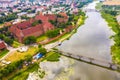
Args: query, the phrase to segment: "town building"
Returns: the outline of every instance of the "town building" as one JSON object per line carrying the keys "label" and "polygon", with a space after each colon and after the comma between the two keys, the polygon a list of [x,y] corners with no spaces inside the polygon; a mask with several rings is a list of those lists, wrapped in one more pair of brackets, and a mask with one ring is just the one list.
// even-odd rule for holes
{"label": "town building", "polygon": [[12,7],[16,4],[15,1],[9,0],[0,0],[0,7],[6,8],[7,7]]}
{"label": "town building", "polygon": [[103,8],[103,9],[107,10],[111,11],[110,10],[119,12],[120,10],[120,0],[106,0],[107,1],[104,1],[102,6]]}
{"label": "town building", "polygon": [[106,0],[108,1],[104,1],[103,4],[105,6],[120,6],[120,0]]}
{"label": "town building", "polygon": [[5,48],[6,50],[6,46],[4,42],[2,41],[0,41],[0,51],[4,50]]}
{"label": "town building", "polygon": [[66,13],[62,12],[61,12],[58,14],[62,17],[58,17],[57,20],[58,22],[62,23],[66,23],[68,21],[68,17]]}

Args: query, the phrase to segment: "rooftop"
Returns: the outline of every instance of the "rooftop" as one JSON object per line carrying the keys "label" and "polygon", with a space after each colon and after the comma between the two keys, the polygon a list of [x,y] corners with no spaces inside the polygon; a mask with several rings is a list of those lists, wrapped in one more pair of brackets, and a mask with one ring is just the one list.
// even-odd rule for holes
{"label": "rooftop", "polygon": [[117,5],[115,6],[120,6],[120,1],[106,1],[102,3],[104,4],[102,5],[108,5],[112,6]]}
{"label": "rooftop", "polygon": [[4,42],[2,41],[0,41],[0,49],[2,49],[6,48],[6,46]]}

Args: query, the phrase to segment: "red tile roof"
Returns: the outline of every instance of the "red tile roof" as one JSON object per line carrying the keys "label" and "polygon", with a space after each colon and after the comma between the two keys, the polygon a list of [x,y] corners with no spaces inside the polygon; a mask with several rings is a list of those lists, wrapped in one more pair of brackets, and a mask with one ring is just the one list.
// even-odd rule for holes
{"label": "red tile roof", "polygon": [[41,20],[43,22],[48,21],[48,17],[45,16],[41,14],[40,14],[36,16],[35,19],[36,20]]}
{"label": "red tile roof", "polygon": [[116,6],[120,6],[120,1],[107,1],[103,2],[103,5]]}
{"label": "red tile roof", "polygon": [[30,27],[31,25],[30,21],[26,21],[22,22],[18,24],[14,25],[16,26],[20,29],[24,29]]}
{"label": "red tile roof", "polygon": [[2,49],[6,48],[6,46],[4,42],[0,42],[0,49]]}
{"label": "red tile roof", "polygon": [[43,25],[43,27],[45,32],[49,30],[54,29],[54,26],[49,22],[45,22]]}
{"label": "red tile roof", "polygon": [[68,18],[67,14],[63,12],[61,12],[58,14],[64,17],[64,18]]}
{"label": "red tile roof", "polygon": [[61,23],[64,22],[65,24],[68,20],[69,19],[61,18],[57,18],[57,21]]}
{"label": "red tile roof", "polygon": [[[33,27],[28,28],[23,30],[22,31],[23,36],[27,37],[28,36],[38,36],[42,34],[43,33],[43,29],[41,24],[37,25]],[[35,34],[36,32],[37,34]],[[39,33],[37,33],[37,32],[38,32]]]}
{"label": "red tile roof", "polygon": [[57,16],[53,14],[47,14],[44,16],[48,17],[48,20],[53,20],[54,22],[57,18]]}

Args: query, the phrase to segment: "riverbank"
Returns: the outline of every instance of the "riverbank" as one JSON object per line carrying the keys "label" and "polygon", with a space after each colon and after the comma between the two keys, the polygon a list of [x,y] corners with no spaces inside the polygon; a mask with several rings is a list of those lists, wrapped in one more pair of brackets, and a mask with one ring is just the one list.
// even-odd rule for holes
{"label": "riverbank", "polygon": [[[58,42],[58,41],[61,41],[61,42],[69,38],[70,37],[75,33],[78,27],[80,27],[80,25],[82,25],[84,22],[85,21],[85,16],[80,16],[77,22],[77,26],[71,32],[67,33],[56,40],[54,43]],[[9,75],[10,77],[8,77],[9,78],[11,79],[17,80],[18,78],[20,78],[21,76],[23,76],[21,73],[21,71],[23,73],[24,72],[25,75],[23,78],[26,78],[28,75],[29,72],[31,72],[31,70],[29,70],[29,68],[24,68],[19,70],[14,70],[15,72],[13,73],[13,72],[11,72],[12,73],[12,75]],[[51,56],[47,57],[46,59],[48,59],[48,60],[54,60],[49,58],[51,58]],[[50,46],[53,46],[49,48],[53,48],[53,47],[56,47],[51,45],[51,44],[53,44],[53,43],[50,43]],[[41,60],[38,60],[37,63],[39,63]],[[21,53],[19,55],[22,55],[23,54],[24,55],[24,53],[21,54]],[[16,56],[15,60],[17,58],[18,59],[17,57],[19,56]],[[58,61],[57,57],[55,60]],[[58,45],[58,43],[56,45]],[[35,65],[36,67],[37,65]],[[5,79],[7,79],[7,77]],[[58,57],[60,57],[58,56]],[[34,71],[32,70],[32,71]],[[13,76],[13,75],[15,75]],[[37,51],[37,50],[36,51]],[[49,54],[49,53],[48,54]],[[53,55],[54,56],[54,55]],[[45,58],[45,57],[44,58]],[[52,58],[53,58],[53,57]],[[33,64],[34,65],[34,64]],[[28,67],[29,67],[29,66]],[[34,68],[33,68],[34,69]]]}
{"label": "riverbank", "polygon": [[77,29],[84,24],[86,18],[85,15],[84,16],[80,16],[78,20],[75,28],[70,32],[66,33],[59,37],[56,37],[54,40],[50,41],[46,44],[44,44],[44,47],[49,51],[53,48],[57,46],[63,42],[63,41],[68,40],[69,40],[70,37],[77,32]]}
{"label": "riverbank", "polygon": [[[86,20],[85,13],[83,12],[80,13],[83,14],[76,17],[79,17],[77,21],[74,23],[75,22],[71,22],[73,27],[69,27],[72,29],[69,30],[68,28],[69,31],[67,31],[63,32],[63,33],[59,35],[44,42],[45,41],[39,42],[38,43],[38,44],[47,45],[57,42],[59,43],[64,42],[62,41],[69,39],[75,32],[76,34],[77,29],[82,25],[84,24],[85,18]],[[67,30],[67,27],[66,29],[65,27],[66,31]],[[76,24],[75,25],[75,23],[76,23]]]}
{"label": "riverbank", "polygon": [[117,22],[114,16],[113,16],[109,14],[104,13],[106,12],[101,12],[102,16],[108,23],[108,24],[115,33],[111,38],[113,39],[115,43],[114,44],[111,48],[111,51],[113,62],[117,64],[120,64],[120,27],[119,29],[120,26]]}
{"label": "riverbank", "polygon": [[[92,12],[86,12],[86,13],[88,17],[85,22],[85,24],[78,29],[77,28],[77,33],[72,36],[69,40],[65,40],[61,45],[62,46],[57,47],[60,51],[67,52],[77,56],[80,55],[89,57],[97,59],[108,62],[112,62],[111,57],[110,51],[111,43],[111,39],[108,38],[112,35],[112,30],[108,26],[106,21],[102,18],[100,13],[98,12],[90,11]],[[74,65],[75,69],[74,72],[75,70],[74,78],[68,80],[75,80],[76,78],[80,80],[97,80],[95,79],[100,80],[120,80],[119,72],[118,75],[116,71],[112,71],[96,66],[92,66],[91,64],[87,64],[83,62],[77,61],[75,60],[76,65]],[[96,2],[94,2],[90,4],[86,6],[85,5],[85,9],[91,9],[95,10],[95,6]]]}
{"label": "riverbank", "polygon": [[115,16],[108,13],[105,13],[105,12],[102,7],[102,3],[98,3],[96,7],[96,9],[102,10],[101,11],[101,16],[105,19],[108,24],[108,25],[112,30],[115,34],[113,34],[110,38],[114,40],[114,45],[111,46],[111,53],[113,62],[117,64],[120,64],[120,26],[117,21]]}
{"label": "riverbank", "polygon": [[[111,37],[114,41],[115,42],[113,46],[111,46],[111,53],[113,62],[117,64],[120,64],[120,52],[119,54],[120,50],[120,40],[119,42],[120,38],[120,34],[119,36],[120,32],[120,26],[117,21],[115,16],[108,13],[105,13],[103,10],[101,13],[102,17],[106,20],[111,29],[116,33],[112,36]],[[95,8],[99,9],[102,9],[102,3],[98,3],[98,6]]]}

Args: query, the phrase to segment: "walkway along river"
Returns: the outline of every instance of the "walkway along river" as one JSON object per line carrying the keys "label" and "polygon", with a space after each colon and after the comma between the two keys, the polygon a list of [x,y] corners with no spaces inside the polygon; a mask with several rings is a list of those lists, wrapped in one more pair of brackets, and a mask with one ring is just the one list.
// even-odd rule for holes
{"label": "walkway along river", "polygon": [[[76,55],[90,57],[98,60],[112,63],[110,48],[113,43],[113,41],[108,38],[113,34],[113,33],[111,29],[109,27],[104,19],[102,18],[100,13],[98,12],[89,12],[89,11],[85,13],[89,17],[86,20],[84,25],[78,28],[77,32],[68,40],[64,41],[61,46],[57,47],[59,50],[65,52],[70,53]],[[116,71],[112,71],[105,69],[104,69],[100,67],[88,64],[78,61],[75,60],[74,71],[75,72],[73,76],[70,77],[70,80],[120,80],[120,73],[114,72]],[[85,9],[95,9],[96,2],[92,2],[94,3],[91,3],[87,6],[83,8]]]}

